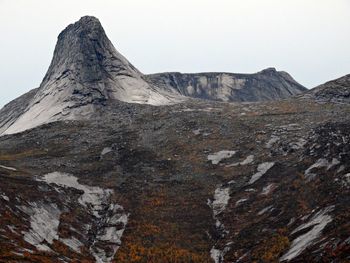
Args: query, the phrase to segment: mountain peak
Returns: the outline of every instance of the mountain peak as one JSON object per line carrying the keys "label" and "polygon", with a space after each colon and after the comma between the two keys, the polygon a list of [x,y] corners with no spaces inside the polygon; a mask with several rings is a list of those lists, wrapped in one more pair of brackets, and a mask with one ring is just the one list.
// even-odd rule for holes
{"label": "mountain peak", "polygon": [[74,70],[76,74],[83,82],[88,81],[86,82],[102,79],[105,72],[103,69],[103,62],[107,57],[120,56],[123,64],[128,62],[118,54],[114,54],[117,52],[107,37],[101,24],[97,18],[90,16],[84,16],[77,22],[66,27],[59,35],[55,49],[53,59],[46,76],[42,84],[44,83],[53,77],[57,78],[57,75],[65,73]]}
{"label": "mountain peak", "polygon": [[96,31],[103,31],[103,28],[100,22],[96,17],[92,16],[82,16],[78,21],[67,26],[66,29],[61,32],[59,36],[60,37],[64,36],[67,32],[69,32],[73,30],[77,30],[77,31],[81,30],[85,30],[93,32]]}
{"label": "mountain peak", "polygon": [[172,95],[158,90],[144,80],[142,73],[135,68],[131,63],[116,50],[106,34],[101,24],[97,18],[90,16],[84,16],[77,22],[68,26],[59,34],[52,61],[46,74],[40,86],[26,108],[17,114],[0,129],[0,133],[10,134],[19,132],[46,123],[61,120],[85,119],[93,115],[97,109],[106,105],[108,101],[120,101],[145,104],[160,105],[172,103],[179,100]]}

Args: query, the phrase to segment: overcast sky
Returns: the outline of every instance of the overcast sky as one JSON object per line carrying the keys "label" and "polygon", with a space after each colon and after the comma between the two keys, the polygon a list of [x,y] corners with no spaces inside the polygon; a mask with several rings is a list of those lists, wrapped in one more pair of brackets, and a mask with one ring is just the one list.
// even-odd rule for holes
{"label": "overcast sky", "polygon": [[243,73],[252,73],[271,66],[289,72],[297,81],[309,88],[346,74],[350,73],[350,0],[122,0],[0,0],[0,107],[11,100],[31,89],[39,86],[50,62],[58,34],[69,24],[86,15],[93,15],[99,18],[107,34],[117,49],[144,73],[151,73],[169,71],[194,72],[211,71],[219,71]]}

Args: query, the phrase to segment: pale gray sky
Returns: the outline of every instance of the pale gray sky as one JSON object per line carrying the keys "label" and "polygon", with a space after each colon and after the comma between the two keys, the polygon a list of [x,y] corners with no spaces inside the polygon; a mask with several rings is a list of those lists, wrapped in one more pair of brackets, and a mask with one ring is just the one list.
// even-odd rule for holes
{"label": "pale gray sky", "polygon": [[329,80],[350,73],[350,0],[148,0],[54,0],[0,0],[0,107],[11,100],[33,88],[38,87],[49,65],[58,34],[69,24],[86,15],[93,15],[99,18],[109,37],[117,49],[144,73],[171,71],[191,72],[214,71],[252,73],[267,67],[272,67],[289,72],[297,81],[310,88]]}

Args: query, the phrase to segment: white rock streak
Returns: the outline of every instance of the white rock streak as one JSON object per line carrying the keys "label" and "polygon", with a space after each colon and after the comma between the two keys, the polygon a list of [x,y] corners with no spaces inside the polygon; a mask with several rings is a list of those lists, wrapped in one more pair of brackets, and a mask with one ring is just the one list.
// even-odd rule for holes
{"label": "white rock streak", "polygon": [[275,163],[273,162],[266,162],[258,165],[257,172],[253,175],[248,183],[248,184],[252,184],[254,183],[262,177],[267,171],[273,167]]}
{"label": "white rock streak", "polygon": [[227,205],[230,198],[230,188],[228,187],[221,187],[221,186],[217,188],[214,193],[214,199],[211,205],[212,205],[213,213],[215,218],[218,214],[219,214],[224,211]]}
{"label": "white rock streak", "polygon": [[276,136],[277,135],[272,135],[270,139],[266,144],[266,148],[268,148],[268,149],[272,147],[274,144],[280,140],[280,137]]}
{"label": "white rock streak", "polygon": [[233,156],[236,152],[237,151],[233,151],[224,150],[220,151],[210,155],[207,156],[208,160],[212,162],[212,164],[216,165],[217,164],[222,161],[222,160],[227,159]]}
{"label": "white rock streak", "polygon": [[103,148],[103,149],[101,153],[101,157],[102,156],[106,154],[111,152],[112,150],[112,148],[110,147],[107,147]]}
{"label": "white rock streak", "polygon": [[1,168],[12,171],[17,171],[17,169],[15,168],[2,165],[0,165],[0,169]]}
{"label": "white rock streak", "polygon": [[268,195],[271,191],[273,188],[274,184],[272,183],[264,187],[263,188],[261,194],[262,195]]}
{"label": "white rock streak", "polygon": [[23,206],[19,208],[27,214],[30,215],[30,230],[27,232],[23,232],[24,236],[24,240],[34,246],[39,250],[44,251],[52,251],[45,243],[52,244],[54,240],[58,239],[57,231],[58,229],[61,212],[55,204],[46,205],[38,203],[33,202],[27,207]]}
{"label": "white rock streak", "polygon": [[[214,199],[212,202],[208,199],[208,205],[212,208],[213,212],[213,217],[215,220],[215,225],[218,232],[223,236],[228,232],[218,218],[218,215],[222,213],[225,209],[230,199],[230,187],[226,187],[220,186],[219,187],[215,189],[214,195]],[[223,262],[223,258],[225,254],[230,249],[229,246],[226,247],[222,250],[218,249],[214,246],[213,246],[210,252],[211,256],[215,263],[219,263]],[[234,183],[234,181],[230,181],[230,183]]]}
{"label": "white rock streak", "polygon": [[305,176],[307,180],[311,180],[317,175],[314,173],[312,173],[313,168],[314,169],[318,169],[326,167],[327,169],[328,170],[332,168],[332,167],[337,165],[340,164],[339,160],[333,158],[331,162],[323,158],[322,158],[320,159],[319,159],[305,171]]}
{"label": "white rock streak", "polygon": [[84,245],[77,239],[73,237],[69,239],[60,238],[60,241],[70,248],[74,251],[78,253],[82,252],[80,251],[80,247]]}
{"label": "white rock streak", "polygon": [[309,222],[301,225],[290,234],[294,234],[302,230],[312,227],[309,231],[293,240],[290,248],[280,259],[280,261],[289,261],[297,256],[304,250],[309,246],[313,244],[315,240],[319,238],[321,234],[323,229],[332,221],[332,217],[328,213],[332,211],[334,207],[330,206],[323,209],[317,213],[311,218]]}
{"label": "white rock streak", "polygon": [[[112,190],[106,190],[99,187],[88,186],[79,183],[78,178],[69,174],[54,172],[43,176],[40,180],[50,184],[55,184],[59,186],[72,188],[83,191],[78,201],[81,205],[89,209],[90,213],[96,220],[86,227],[91,230],[93,224],[97,229],[93,242],[90,247],[90,251],[95,258],[96,262],[101,263],[111,262],[113,260],[114,256],[121,244],[121,238],[127,224],[129,215],[125,213],[123,207],[117,204],[111,203],[110,197],[112,193]],[[79,252],[80,241],[74,238],[62,240],[65,244],[74,250]]]}
{"label": "white rock streak", "polygon": [[0,193],[0,197],[6,201],[9,201],[10,200],[8,196],[4,193],[2,193],[1,195]]}
{"label": "white rock streak", "polygon": [[228,167],[234,167],[240,165],[246,165],[251,164],[254,160],[254,155],[250,155],[246,157],[243,161],[234,163],[229,165],[226,166]]}

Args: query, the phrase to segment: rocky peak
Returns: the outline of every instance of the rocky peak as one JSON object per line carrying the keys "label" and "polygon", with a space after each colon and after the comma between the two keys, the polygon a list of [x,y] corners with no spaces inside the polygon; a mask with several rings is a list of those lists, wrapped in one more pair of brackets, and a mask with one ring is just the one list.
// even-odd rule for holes
{"label": "rocky peak", "polygon": [[88,83],[101,80],[106,77],[111,77],[111,71],[126,72],[130,75],[137,76],[142,74],[133,66],[120,54],[116,50],[106,35],[104,30],[101,24],[97,18],[89,16],[84,16],[77,22],[70,25],[60,33],[58,39],[51,64],[43,82],[43,85],[50,80],[59,78],[69,74],[74,74],[76,80],[81,82]]}
{"label": "rocky peak", "polygon": [[175,95],[159,91],[152,85],[146,82],[142,74],[125,58],[116,50],[106,35],[98,19],[90,16],[85,16],[75,23],[70,25],[59,34],[52,61],[46,74],[39,88],[27,103],[27,107],[23,110],[18,104],[15,109],[22,109],[16,114],[8,117],[6,123],[0,122],[0,134],[7,134],[16,133],[46,123],[61,120],[72,120],[89,118],[95,113],[97,108],[103,107],[108,103],[116,103],[120,101],[145,104],[160,105],[172,103],[179,100]]}
{"label": "rocky peak", "polygon": [[273,74],[277,73],[277,72],[276,68],[272,67],[271,67],[264,69],[258,73],[269,74]]}

